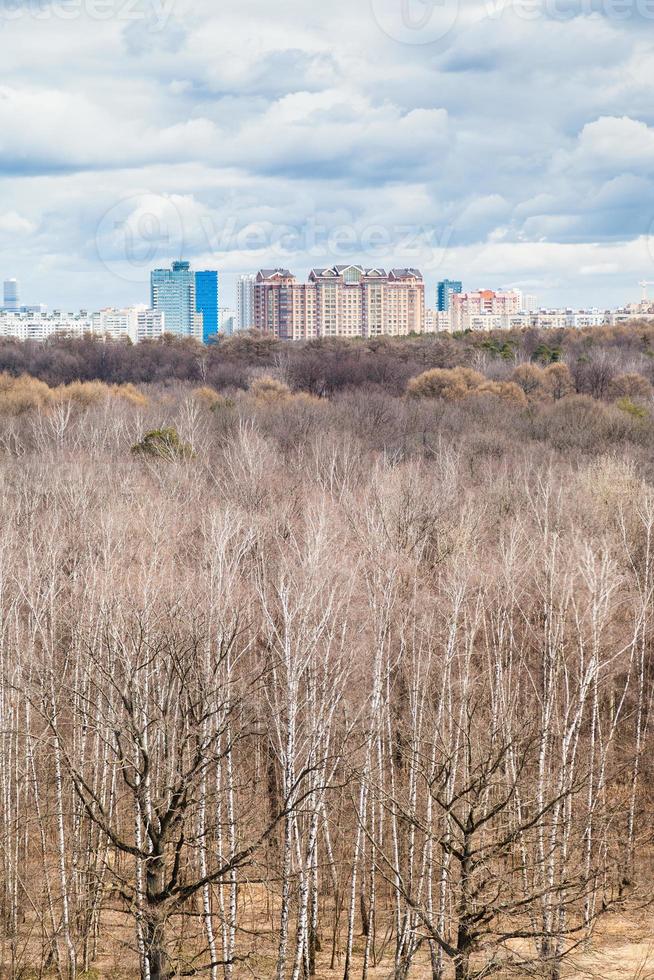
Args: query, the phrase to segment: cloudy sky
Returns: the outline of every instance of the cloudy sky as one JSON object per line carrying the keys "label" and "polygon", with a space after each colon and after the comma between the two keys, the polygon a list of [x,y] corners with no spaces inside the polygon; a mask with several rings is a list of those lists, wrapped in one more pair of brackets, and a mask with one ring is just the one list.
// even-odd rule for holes
{"label": "cloudy sky", "polygon": [[517,286],[537,295],[543,305],[613,306],[640,297],[639,279],[654,280],[654,0],[277,0],[0,0],[0,278],[19,277],[22,301],[69,309],[147,301],[149,269],[181,256],[223,273],[223,304],[232,305],[234,277],[264,266],[285,265],[302,277],[312,265],[357,260],[370,265],[415,265],[425,272],[430,306],[437,278],[462,278],[467,286]]}

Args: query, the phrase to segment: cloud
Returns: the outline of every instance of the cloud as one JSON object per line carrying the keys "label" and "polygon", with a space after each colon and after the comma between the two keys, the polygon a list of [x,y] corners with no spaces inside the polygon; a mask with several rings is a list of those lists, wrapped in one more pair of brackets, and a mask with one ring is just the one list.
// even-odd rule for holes
{"label": "cloud", "polygon": [[[291,0],[272,8],[266,0],[113,1],[111,18],[99,23],[90,5],[80,0],[78,17],[62,19],[53,3],[35,18],[28,3],[3,24],[3,82],[0,91],[0,182],[5,206],[0,218],[0,275],[23,278],[23,294],[59,306],[93,306],[146,299],[149,246],[160,263],[182,251],[197,262],[219,265],[229,277],[280,257],[300,273],[341,249],[362,260],[423,264],[431,280],[444,273],[474,283],[536,282],[548,301],[566,303],[583,288],[588,305],[624,301],[638,294],[637,280],[654,278],[648,243],[654,212],[654,129],[650,124],[654,37],[639,18],[608,17],[606,4],[529,4],[536,17],[526,17],[518,1],[460,3],[446,33],[420,37],[393,21],[399,5],[334,1],[328,6]],[[137,260],[130,259],[129,242],[138,244]]]}
{"label": "cloud", "polygon": [[588,171],[596,171],[621,174],[621,173],[650,172],[654,164],[654,129],[650,128],[645,122],[625,116],[619,118],[604,116],[585,125],[579,136],[577,145],[570,159],[570,165]]}
{"label": "cloud", "polygon": [[26,217],[15,211],[4,212],[4,214],[0,213],[0,234],[15,235],[23,236],[32,234],[36,229],[36,225]]}

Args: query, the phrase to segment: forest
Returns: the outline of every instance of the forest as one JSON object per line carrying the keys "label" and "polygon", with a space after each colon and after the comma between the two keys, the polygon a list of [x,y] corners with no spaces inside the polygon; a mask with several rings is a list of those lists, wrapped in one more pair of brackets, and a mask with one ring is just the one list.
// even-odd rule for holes
{"label": "forest", "polygon": [[0,974],[14,980],[170,980],[187,976],[220,980],[482,980],[486,978],[651,978],[654,651],[654,329],[640,325],[599,330],[286,345],[251,333],[208,347],[171,339],[136,346],[63,338],[40,345],[0,340]]}

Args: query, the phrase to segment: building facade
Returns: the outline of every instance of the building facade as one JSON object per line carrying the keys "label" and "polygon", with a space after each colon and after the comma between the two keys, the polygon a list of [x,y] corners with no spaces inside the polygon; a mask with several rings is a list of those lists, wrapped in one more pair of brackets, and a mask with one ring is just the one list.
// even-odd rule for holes
{"label": "building facade", "polygon": [[425,312],[425,293],[423,277],[416,269],[371,269],[356,265],[312,269],[307,283],[302,283],[287,269],[260,270],[256,278],[254,293],[254,326],[281,339],[292,340],[333,337],[352,337],[399,336],[424,332]]}
{"label": "building facade", "polygon": [[203,343],[208,343],[216,339],[219,332],[219,290],[218,271],[199,271],[195,273],[196,307],[196,312],[202,314]]}
{"label": "building facade", "polygon": [[438,312],[444,313],[449,312],[451,305],[451,299],[453,295],[460,295],[463,291],[463,286],[461,281],[453,281],[445,279],[437,284],[437,303],[436,308]]}
{"label": "building facade", "polygon": [[3,288],[3,309],[8,312],[18,312],[20,308],[19,291],[19,285],[17,279],[13,278],[4,281]]}
{"label": "building facade", "polygon": [[451,315],[450,311],[441,311],[437,309],[426,309],[425,314],[425,323],[424,332],[428,334],[451,331]]}
{"label": "building facade", "polygon": [[199,340],[203,340],[203,314],[197,310],[196,289],[196,277],[188,262],[173,262],[171,269],[156,269],[151,274],[151,308],[164,313],[167,332],[177,336],[194,337]]}
{"label": "building facade", "polygon": [[253,328],[255,323],[255,293],[256,275],[244,275],[239,277],[237,284],[237,317],[236,324],[238,330],[248,330]]}
{"label": "building facade", "polygon": [[506,322],[501,319],[511,317],[522,312],[522,294],[516,290],[506,291],[479,290],[472,292],[452,295],[451,302],[452,332],[472,330],[489,330],[502,329],[501,323]]}
{"label": "building facade", "polygon": [[85,312],[75,313],[64,313],[56,310],[49,314],[0,312],[0,336],[11,337],[22,340],[42,341],[57,335],[66,335],[79,338],[89,334],[117,340],[128,339],[134,343],[150,339],[159,339],[165,331],[165,319],[163,313],[143,306],[123,309],[108,308],[91,314]]}
{"label": "building facade", "polygon": [[230,308],[222,307],[219,312],[219,333],[224,336],[232,336],[236,330],[237,322],[237,315],[236,311]]}

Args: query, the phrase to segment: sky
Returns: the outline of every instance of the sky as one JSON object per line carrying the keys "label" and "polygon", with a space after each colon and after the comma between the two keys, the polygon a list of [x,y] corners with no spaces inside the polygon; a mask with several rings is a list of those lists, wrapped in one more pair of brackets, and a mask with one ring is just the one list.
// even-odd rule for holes
{"label": "sky", "polygon": [[522,288],[545,306],[611,307],[641,298],[640,280],[654,281],[654,0],[277,0],[0,0],[0,278],[18,277],[22,302],[69,310],[148,302],[150,269],[180,258],[221,272],[223,306],[234,305],[236,276],[282,265],[304,278],[312,266],[355,261],[372,267],[415,266],[424,272],[429,306],[440,278],[462,279],[466,288]]}

